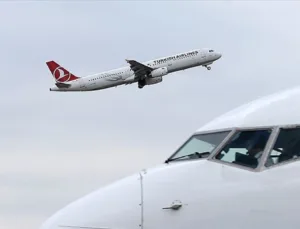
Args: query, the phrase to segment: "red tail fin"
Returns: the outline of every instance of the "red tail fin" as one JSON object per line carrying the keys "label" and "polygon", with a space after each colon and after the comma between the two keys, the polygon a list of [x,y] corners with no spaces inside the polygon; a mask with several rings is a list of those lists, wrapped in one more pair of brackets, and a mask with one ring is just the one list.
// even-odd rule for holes
{"label": "red tail fin", "polygon": [[48,61],[46,63],[48,67],[56,81],[60,83],[64,83],[72,81],[81,78],[74,75],[64,68],[62,67],[54,61]]}

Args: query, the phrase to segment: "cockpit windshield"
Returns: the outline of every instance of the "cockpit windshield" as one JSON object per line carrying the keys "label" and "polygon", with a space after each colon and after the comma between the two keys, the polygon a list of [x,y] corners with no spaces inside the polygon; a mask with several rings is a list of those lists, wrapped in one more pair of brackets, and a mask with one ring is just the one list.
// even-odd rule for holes
{"label": "cockpit windshield", "polygon": [[251,168],[256,168],[258,165],[268,140],[272,131],[270,128],[265,130],[253,130],[237,131],[233,137],[214,158],[228,163],[233,163],[245,166]]}
{"label": "cockpit windshield", "polygon": [[180,147],[178,151],[173,154],[166,162],[177,160],[185,159],[206,158],[210,155],[213,150],[222,142],[229,133],[231,131],[221,131],[223,132],[219,132],[203,134],[194,135],[181,147]]}
{"label": "cockpit windshield", "polygon": [[[201,159],[207,159],[211,161],[221,162],[228,165],[238,165],[246,168],[262,170],[269,168],[277,167],[277,165],[285,164],[291,162],[300,160],[300,126],[298,125],[283,127],[285,126],[251,129],[237,129],[207,133],[203,133],[195,134],[186,141],[166,162],[182,160]],[[270,138],[272,132],[275,134]],[[266,149],[268,143],[270,147]]]}
{"label": "cockpit windshield", "polygon": [[300,158],[300,128],[298,127],[296,128],[289,128],[287,129],[281,128],[275,143],[271,151],[268,156],[266,161],[265,164],[266,167],[270,167],[274,165],[280,164],[287,161],[296,160]]}
{"label": "cockpit windshield", "polygon": [[214,50],[209,50],[209,52],[214,52]]}

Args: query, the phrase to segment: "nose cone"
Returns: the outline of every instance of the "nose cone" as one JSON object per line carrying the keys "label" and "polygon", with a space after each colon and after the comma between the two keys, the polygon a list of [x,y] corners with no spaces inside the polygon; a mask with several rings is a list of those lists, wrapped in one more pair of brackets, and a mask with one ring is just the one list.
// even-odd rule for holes
{"label": "nose cone", "polygon": [[216,59],[220,59],[222,56],[222,54],[221,53],[217,53],[216,54],[215,53]]}
{"label": "nose cone", "polygon": [[141,182],[139,174],[132,176],[124,179],[88,195],[72,203],[56,213],[43,224],[39,229],[55,229],[72,228],[76,229],[83,228],[109,228],[140,229],[139,226],[141,223]]}

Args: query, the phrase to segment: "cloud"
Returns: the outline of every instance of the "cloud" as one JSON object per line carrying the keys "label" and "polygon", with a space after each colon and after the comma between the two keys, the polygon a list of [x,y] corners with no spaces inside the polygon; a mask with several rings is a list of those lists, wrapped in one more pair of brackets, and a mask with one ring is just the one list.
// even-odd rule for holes
{"label": "cloud", "polygon": [[9,216],[0,214],[0,219],[1,223],[0,225],[0,229],[15,228],[20,228],[27,229],[38,228],[45,219],[44,217],[37,216],[35,216],[39,214],[37,213],[34,215],[29,216],[26,214],[23,216],[18,216],[17,220],[16,217],[17,216],[11,215]]}

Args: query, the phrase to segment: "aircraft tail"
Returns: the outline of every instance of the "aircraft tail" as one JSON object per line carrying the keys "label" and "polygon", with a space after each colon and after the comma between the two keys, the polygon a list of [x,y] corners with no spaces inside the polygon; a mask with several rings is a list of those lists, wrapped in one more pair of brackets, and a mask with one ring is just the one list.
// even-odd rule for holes
{"label": "aircraft tail", "polygon": [[67,83],[74,80],[81,78],[79,77],[78,77],[71,73],[67,70],[58,64],[54,61],[53,60],[51,61],[46,62],[47,65],[54,78],[57,83]]}

